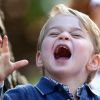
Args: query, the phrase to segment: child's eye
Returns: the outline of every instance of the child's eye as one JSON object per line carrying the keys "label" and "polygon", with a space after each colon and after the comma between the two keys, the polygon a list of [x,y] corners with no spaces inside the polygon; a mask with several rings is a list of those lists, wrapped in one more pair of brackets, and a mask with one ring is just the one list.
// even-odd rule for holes
{"label": "child's eye", "polygon": [[77,34],[73,34],[72,37],[77,39],[83,36]]}
{"label": "child's eye", "polygon": [[60,33],[56,32],[52,32],[54,33],[50,33],[49,36],[55,37]]}

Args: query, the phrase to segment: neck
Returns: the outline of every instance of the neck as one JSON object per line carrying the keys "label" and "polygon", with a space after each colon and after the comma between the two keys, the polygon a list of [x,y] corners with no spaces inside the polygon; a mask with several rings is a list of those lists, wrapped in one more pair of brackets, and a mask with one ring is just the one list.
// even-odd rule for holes
{"label": "neck", "polygon": [[[82,77],[80,78],[80,76],[78,77],[77,76],[71,77],[69,78],[69,77],[65,77],[64,75],[63,77],[54,77],[54,76],[48,76],[55,80],[61,83],[63,83],[64,85],[68,85],[69,86],[69,88],[74,97],[75,96],[76,91],[78,89],[78,87],[82,86],[83,83],[86,81],[86,78]],[[65,77],[65,78],[64,78]]]}

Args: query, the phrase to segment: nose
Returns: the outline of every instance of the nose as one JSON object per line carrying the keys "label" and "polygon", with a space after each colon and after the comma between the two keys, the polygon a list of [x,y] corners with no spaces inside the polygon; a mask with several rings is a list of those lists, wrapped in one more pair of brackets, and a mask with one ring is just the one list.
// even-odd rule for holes
{"label": "nose", "polygon": [[65,32],[62,33],[58,35],[60,36],[58,38],[61,40],[69,40],[71,37],[69,33]]}

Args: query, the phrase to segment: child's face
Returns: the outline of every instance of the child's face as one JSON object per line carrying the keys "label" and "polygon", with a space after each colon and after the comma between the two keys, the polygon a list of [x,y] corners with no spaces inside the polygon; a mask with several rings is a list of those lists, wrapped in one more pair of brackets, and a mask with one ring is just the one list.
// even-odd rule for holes
{"label": "child's face", "polygon": [[91,41],[89,36],[89,32],[88,34],[85,29],[84,29],[79,21],[79,19],[74,16],[71,15],[67,16],[59,14],[60,15],[56,15],[49,23],[46,30],[45,30],[47,33],[44,39],[42,44],[41,51],[38,51],[37,56],[37,65],[39,65],[39,63],[42,63],[44,66],[47,72],[51,75],[61,75],[59,76],[68,75],[85,75],[83,74],[87,75],[86,65],[87,65],[93,53],[94,49]]}

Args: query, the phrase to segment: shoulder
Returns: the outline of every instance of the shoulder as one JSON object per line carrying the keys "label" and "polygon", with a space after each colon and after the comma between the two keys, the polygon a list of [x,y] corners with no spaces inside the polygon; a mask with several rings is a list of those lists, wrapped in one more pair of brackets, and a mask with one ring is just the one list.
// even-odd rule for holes
{"label": "shoulder", "polygon": [[30,84],[25,84],[27,85],[19,85],[14,88],[7,91],[7,93],[11,92],[9,93],[17,92],[15,93],[20,92],[24,92],[24,93],[28,91],[26,90],[31,91],[32,91],[34,87]]}
{"label": "shoulder", "polygon": [[86,97],[84,98],[88,97],[86,98],[91,98],[95,100],[100,100],[100,94],[99,96],[96,90],[95,91],[91,88],[90,84],[85,84],[85,86],[82,92],[82,97]]}
{"label": "shoulder", "polygon": [[[13,89],[8,90],[4,95],[4,99],[2,100],[10,100],[8,99],[15,100],[26,100],[26,99],[31,97],[31,95],[34,99],[34,95],[33,95],[35,91],[35,88],[30,84],[26,84],[28,85],[19,85],[17,86]],[[30,100],[30,99],[29,98],[29,100]]]}

